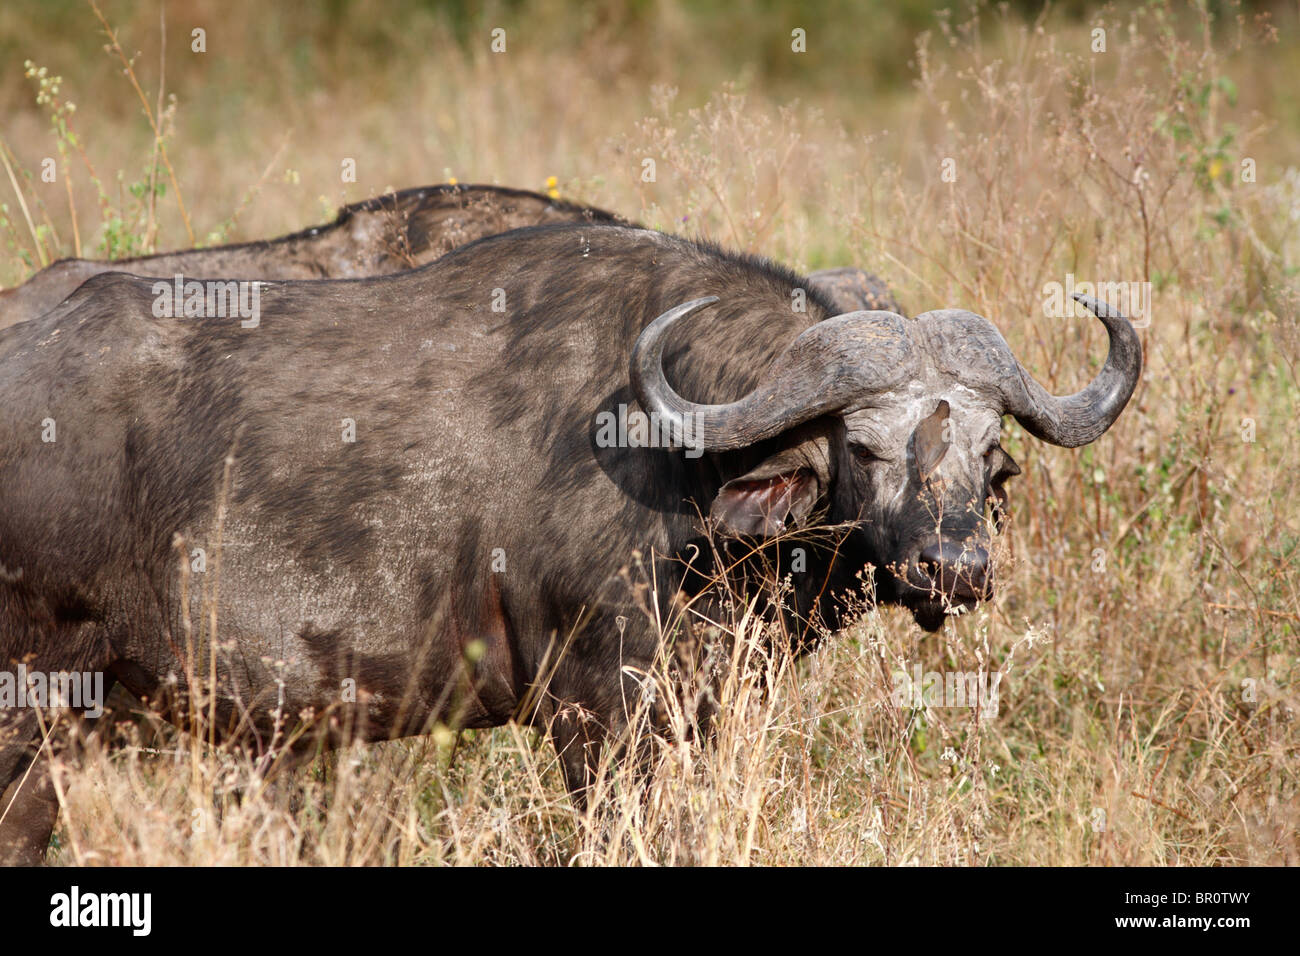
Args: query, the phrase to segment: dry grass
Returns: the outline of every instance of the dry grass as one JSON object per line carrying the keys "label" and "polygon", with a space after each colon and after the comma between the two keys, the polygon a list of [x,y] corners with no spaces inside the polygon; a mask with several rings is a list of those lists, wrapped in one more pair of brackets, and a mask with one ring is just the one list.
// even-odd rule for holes
{"label": "dry grass", "polygon": [[[1004,443],[1026,472],[1014,481],[1001,593],[994,603],[925,637],[897,610],[874,611],[802,662],[768,656],[755,620],[721,622],[735,652],[713,744],[658,739],[647,776],[616,766],[600,809],[584,817],[568,805],[548,743],[517,727],[355,748],[269,779],[253,758],[159,728],[126,727],[126,748],[77,737],[59,764],[64,807],[54,860],[66,863],[1263,864],[1300,863],[1296,706],[1300,602],[1298,296],[1300,173],[1283,165],[1300,141],[1300,120],[1284,86],[1300,55],[1251,15],[1210,24],[1191,6],[1157,3],[1137,11],[1025,24],[985,8],[937,18],[913,56],[915,86],[871,97],[824,83],[834,64],[815,62],[816,99],[791,103],[789,85],[751,75],[726,88],[714,70],[672,72],[634,55],[635,40],[599,18],[581,38],[545,4],[510,13],[510,53],[454,44],[454,23],[425,23],[430,50],[400,82],[339,48],[337,82],[305,92],[289,58],[269,63],[256,95],[197,117],[157,96],[157,46],[149,18],[130,20],[140,69],[198,235],[266,236],[315,222],[337,201],[453,176],[535,187],[556,173],[563,194],[810,268],[855,262],[887,275],[911,311],[961,305],[994,318],[1028,367],[1061,392],[1090,376],[1104,346],[1095,322],[1044,316],[1042,286],[1066,278],[1151,281],[1154,288],[1145,377],[1121,421],[1096,445],[1075,452],[1038,445],[1010,421]],[[2,274],[15,281],[43,256],[87,251],[187,244],[173,191],[127,189],[167,178],[129,82],[93,83],[102,67],[64,58],[62,95],[78,100],[57,187],[22,177],[58,148],[31,112],[16,112],[3,131],[33,224],[9,204]],[[999,713],[983,720],[971,709],[893,705],[894,671],[1005,671]],[[682,62],[708,62],[680,7],[666,6],[654,29],[682,46]],[[194,90],[196,63],[171,40],[168,81]],[[338,185],[341,158],[357,158],[360,182]],[[99,170],[132,171],[94,186],[82,150]],[[1090,29],[1107,27],[1108,53],[1089,53]],[[656,159],[657,182],[640,182],[643,158]],[[1255,159],[1257,182],[1242,181],[1242,159]],[[229,221],[255,183],[258,197]]]}

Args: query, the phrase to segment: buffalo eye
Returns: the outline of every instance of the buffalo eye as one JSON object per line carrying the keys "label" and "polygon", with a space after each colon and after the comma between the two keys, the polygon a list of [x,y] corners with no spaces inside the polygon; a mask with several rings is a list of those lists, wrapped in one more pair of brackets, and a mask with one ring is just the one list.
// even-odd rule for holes
{"label": "buffalo eye", "polygon": [[856,462],[866,465],[880,460],[873,452],[867,446],[856,442],[849,442],[849,448]]}

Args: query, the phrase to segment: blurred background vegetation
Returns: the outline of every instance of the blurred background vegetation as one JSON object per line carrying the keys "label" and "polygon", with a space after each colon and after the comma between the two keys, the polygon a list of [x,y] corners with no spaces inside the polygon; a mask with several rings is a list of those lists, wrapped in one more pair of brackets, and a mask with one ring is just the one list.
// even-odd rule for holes
{"label": "blurred background vegetation", "polygon": [[[726,86],[758,112],[785,106],[823,144],[831,136],[853,143],[864,180],[894,165],[910,180],[933,177],[933,145],[954,122],[944,90],[934,108],[918,108],[918,44],[936,64],[957,48],[979,47],[984,70],[1024,58],[1028,47],[1014,41],[1013,25],[1047,37],[1100,85],[1118,69],[1119,56],[1086,57],[1092,28],[1109,28],[1112,51],[1137,11],[1193,37],[1207,29],[1221,54],[1221,75],[1233,80],[1241,126],[1254,129],[1253,154],[1266,169],[1295,156],[1300,109],[1293,77],[1300,74],[1300,34],[1296,3],[1193,3],[1162,15],[1163,4],[975,3],[911,0],[894,3],[665,0],[438,2],[431,0],[341,0],[289,5],[223,0],[103,0],[101,7],[160,122],[182,191],[193,210],[195,242],[267,236],[328,218],[335,206],[383,191],[450,178],[537,188],[554,174],[568,197],[609,204],[663,226],[695,213],[701,229],[719,224],[719,211],[688,202],[680,189],[643,189],[638,161],[622,152],[641,144],[634,133],[643,117],[701,107]],[[38,103],[36,79],[24,75],[26,62],[64,80],[57,96],[80,111],[63,117],[81,149],[110,188],[100,224],[77,235],[83,254],[118,256],[141,251],[138,240],[122,242],[142,213],[124,194],[156,178],[152,130],[118,56],[106,51],[104,28],[86,0],[8,0],[0,9],[0,136],[29,175],[56,149],[52,103]],[[150,250],[193,245],[174,205],[159,203],[161,220],[145,229]],[[64,254],[75,252],[62,187],[36,189]],[[71,169],[73,195],[84,216],[97,202],[85,169]],[[0,283],[12,284],[40,258],[30,247],[22,260],[0,264]],[[340,182],[341,158],[357,160],[357,182]],[[491,53],[491,30],[506,30],[507,53]],[[791,30],[806,30],[806,53],[792,53]],[[205,30],[206,53],[191,52],[193,29]],[[31,245],[9,235],[11,252]],[[11,220],[20,212],[3,196]]]}

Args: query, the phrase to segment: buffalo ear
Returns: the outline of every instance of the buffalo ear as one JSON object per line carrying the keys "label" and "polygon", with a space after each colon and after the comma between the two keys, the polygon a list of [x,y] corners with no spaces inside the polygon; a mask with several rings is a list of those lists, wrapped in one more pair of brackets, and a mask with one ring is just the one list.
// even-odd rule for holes
{"label": "buffalo ear", "polygon": [[1020,475],[1022,471],[1020,467],[1000,445],[994,445],[986,454],[991,482],[1004,482],[1007,478]]}
{"label": "buffalo ear", "polygon": [[1005,521],[1007,502],[1007,495],[1005,487],[1006,480],[1021,473],[1020,467],[1000,445],[995,445],[985,455],[989,472],[990,495],[993,500],[993,514],[995,530],[1000,532]]}
{"label": "buffalo ear", "polygon": [[818,436],[771,456],[749,472],[724,484],[711,504],[710,517],[723,532],[730,535],[769,538],[788,530],[790,523],[799,524],[806,520],[818,499],[828,492],[830,481],[829,443],[824,436]]}

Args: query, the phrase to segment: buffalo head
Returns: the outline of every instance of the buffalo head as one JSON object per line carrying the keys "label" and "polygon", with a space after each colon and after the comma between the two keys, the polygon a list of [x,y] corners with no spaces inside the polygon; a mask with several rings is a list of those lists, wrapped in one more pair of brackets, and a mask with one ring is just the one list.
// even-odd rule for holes
{"label": "buffalo head", "polygon": [[685,316],[717,299],[699,299],[676,307],[655,319],[641,334],[632,353],[630,379],[642,407],[693,448],[711,452],[734,451],[774,438],[779,449],[751,470],[720,485],[709,514],[723,534],[772,539],[793,526],[836,525],[850,529],[835,559],[842,564],[877,567],[877,599],[907,605],[922,628],[936,630],[948,612],[969,607],[993,593],[989,524],[998,527],[1006,500],[1004,483],[1021,470],[999,444],[1001,417],[1010,413],[1032,435],[1058,446],[1077,447],[1093,441],[1107,430],[1128,402],[1141,372],[1141,345],[1129,321],[1103,302],[1076,295],[1105,325],[1110,343],[1104,367],[1085,389],[1065,397],[1051,395],[1027,373],[996,328],[987,319],[963,310],[934,310],[909,321],[892,312],[855,312],[820,321],[794,339],[750,393],[727,405],[700,405],[680,397],[664,378],[663,353],[668,331]]}

